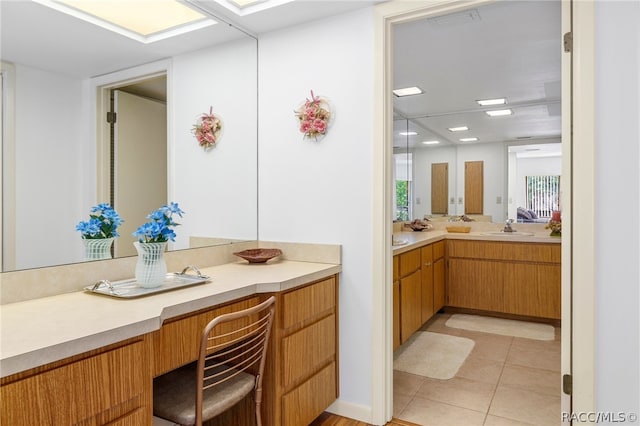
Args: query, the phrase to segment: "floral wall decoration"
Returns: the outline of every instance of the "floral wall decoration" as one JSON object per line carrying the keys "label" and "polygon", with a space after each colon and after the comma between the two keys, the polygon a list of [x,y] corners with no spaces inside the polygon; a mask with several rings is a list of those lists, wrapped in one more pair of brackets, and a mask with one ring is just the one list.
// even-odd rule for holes
{"label": "floral wall decoration", "polygon": [[302,103],[294,112],[297,119],[298,119],[300,132],[303,133],[303,138],[318,140],[326,135],[326,133],[333,119],[330,103],[326,98],[314,95],[313,91],[311,91],[311,98]]}
{"label": "floral wall decoration", "polygon": [[200,146],[207,150],[212,149],[222,136],[223,123],[219,115],[213,114],[211,106],[209,112],[210,113],[203,113],[197,120],[195,125],[193,126],[192,131]]}

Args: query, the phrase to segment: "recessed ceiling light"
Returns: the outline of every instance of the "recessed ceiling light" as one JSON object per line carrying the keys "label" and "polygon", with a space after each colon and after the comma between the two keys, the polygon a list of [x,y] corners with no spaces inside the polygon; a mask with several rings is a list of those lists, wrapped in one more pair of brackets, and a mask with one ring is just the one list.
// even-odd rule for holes
{"label": "recessed ceiling light", "polygon": [[499,105],[506,104],[506,98],[497,98],[495,99],[491,99],[479,100],[475,101],[480,105],[482,106],[486,106]]}
{"label": "recessed ceiling light", "polygon": [[415,87],[411,87],[396,89],[394,89],[393,92],[395,96],[400,97],[415,95],[422,94],[423,92],[421,88],[413,86]]}
{"label": "recessed ceiling light", "polygon": [[429,141],[423,141],[422,144],[429,145],[439,144],[440,142],[437,140],[431,140]]}
{"label": "recessed ceiling light", "polygon": [[486,114],[492,117],[500,116],[504,116],[513,114],[513,111],[510,109],[505,109],[501,110],[495,110],[485,111]]}
{"label": "recessed ceiling light", "polygon": [[466,126],[459,126],[457,127],[452,127],[448,128],[449,131],[454,132],[466,131],[470,129]]}
{"label": "recessed ceiling light", "polygon": [[114,32],[144,43],[149,43],[212,25],[217,23],[205,15],[175,0],[164,0],[151,3],[143,1],[97,1],[75,0],[34,0],[38,3]]}
{"label": "recessed ceiling light", "polygon": [[474,142],[480,140],[476,137],[467,137],[469,138],[464,138],[458,139],[462,142]]}
{"label": "recessed ceiling light", "polygon": [[404,136],[414,136],[418,135],[418,133],[413,131],[408,131],[410,132],[400,132],[399,135]]}

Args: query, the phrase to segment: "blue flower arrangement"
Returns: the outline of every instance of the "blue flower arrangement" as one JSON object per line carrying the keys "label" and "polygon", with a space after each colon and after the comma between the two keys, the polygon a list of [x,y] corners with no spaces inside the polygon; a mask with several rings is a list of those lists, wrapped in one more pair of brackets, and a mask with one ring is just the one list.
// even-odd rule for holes
{"label": "blue flower arrangement", "polygon": [[180,225],[173,220],[174,213],[180,217],[185,213],[179,207],[177,203],[172,202],[167,205],[164,205],[147,216],[151,221],[142,224],[132,235],[138,238],[138,242],[145,243],[163,242],[170,241],[175,241],[176,234],[171,227]]}
{"label": "blue flower arrangement", "polygon": [[82,232],[82,239],[101,239],[118,237],[119,235],[117,229],[124,221],[110,204],[106,203],[101,203],[91,208],[89,221],[81,221],[76,226],[76,230]]}

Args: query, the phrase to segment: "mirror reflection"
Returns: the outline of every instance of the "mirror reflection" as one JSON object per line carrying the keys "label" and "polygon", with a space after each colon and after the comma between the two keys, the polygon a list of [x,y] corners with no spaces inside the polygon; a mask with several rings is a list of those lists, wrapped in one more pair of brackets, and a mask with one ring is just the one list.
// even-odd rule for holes
{"label": "mirror reflection", "polygon": [[[177,238],[171,249],[257,239],[257,41],[227,24],[206,25],[194,31],[150,43],[143,43],[33,2],[1,2],[2,108],[2,271],[16,270],[84,261],[85,255],[80,233],[74,229],[79,221],[88,220],[91,206],[110,201],[124,219],[115,255],[133,255],[130,232],[146,221],[145,215],[160,207],[160,203],[177,202],[186,213],[176,230]],[[221,117],[223,124],[222,136],[213,149],[203,150],[191,132],[199,117],[211,110]],[[113,130],[106,117],[113,96],[122,109],[124,97],[158,108],[157,117],[143,115],[136,102],[132,109],[137,115],[121,112]],[[138,154],[126,153],[124,142],[112,144],[111,139],[122,137],[126,117],[133,123],[147,125],[147,130],[135,130],[128,140],[139,149]],[[161,194],[149,201],[149,194],[157,191]],[[129,207],[138,207],[139,213],[131,213]]]}
{"label": "mirror reflection", "polygon": [[[462,11],[396,25],[394,31],[394,144],[397,220],[410,220],[427,217],[438,220],[466,214],[474,219],[501,222],[508,218],[523,220],[522,210],[530,210],[541,215],[540,220],[548,221],[550,211],[560,209],[559,189],[547,182],[558,181],[561,174],[560,140],[561,50],[560,1],[523,1],[519,2],[498,2]],[[534,187],[549,189],[535,192]],[[545,181],[541,176],[554,176]]]}

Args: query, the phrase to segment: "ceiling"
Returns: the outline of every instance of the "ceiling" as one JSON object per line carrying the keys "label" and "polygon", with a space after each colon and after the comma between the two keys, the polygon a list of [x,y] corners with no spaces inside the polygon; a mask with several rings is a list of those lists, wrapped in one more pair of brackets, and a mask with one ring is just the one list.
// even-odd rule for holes
{"label": "ceiling", "polygon": [[[423,94],[394,99],[395,122],[394,129],[394,146],[434,147],[448,145],[510,141],[539,143],[548,140],[558,141],[561,131],[560,101],[561,57],[562,48],[560,0],[546,1],[502,1],[453,14],[401,24],[394,27],[394,88],[417,86],[423,90]],[[507,106],[480,107],[475,100],[498,98],[507,97]],[[483,111],[489,109],[501,109],[512,108],[512,116],[490,117]],[[447,128],[468,125],[469,131],[451,133]],[[417,132],[418,136],[400,136],[399,132],[408,130]],[[462,137],[477,137],[479,142],[459,142]],[[425,140],[439,140],[439,145],[421,145]]]}
{"label": "ceiling", "polygon": [[[29,0],[0,0],[0,51],[3,60],[81,78],[92,77],[128,68],[245,37],[246,35],[226,23],[229,22],[255,37],[262,33],[367,7],[380,2],[367,0],[343,1],[270,0],[242,10],[242,17],[224,6],[228,0],[186,0],[195,7],[219,18],[219,24],[149,44],[144,44],[44,6]],[[270,3],[276,7],[264,9]]]}

